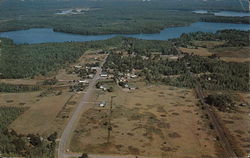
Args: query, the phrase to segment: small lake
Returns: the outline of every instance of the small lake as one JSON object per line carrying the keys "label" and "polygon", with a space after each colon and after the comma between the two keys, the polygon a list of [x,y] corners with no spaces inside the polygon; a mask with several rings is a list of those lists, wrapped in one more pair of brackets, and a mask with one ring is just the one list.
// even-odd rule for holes
{"label": "small lake", "polygon": [[84,42],[85,41],[90,41],[103,40],[111,38],[117,36],[122,36],[148,40],[166,40],[179,37],[184,33],[198,32],[199,31],[206,32],[210,32],[214,33],[219,30],[228,29],[246,30],[250,30],[250,24],[241,24],[221,23],[196,22],[188,26],[178,27],[167,28],[163,30],[159,33],[149,34],[119,34],[97,35],[83,35],[66,33],[58,32],[54,32],[53,29],[45,28],[36,28],[25,30],[14,31],[8,32],[4,32],[0,33],[0,37],[4,37],[12,39],[16,44],[21,44],[26,43],[31,44],[42,43],[55,42],[78,41]]}
{"label": "small lake", "polygon": [[212,14],[216,16],[220,16],[231,17],[245,17],[250,16],[250,12],[242,12],[226,11],[220,11],[216,12],[205,10],[197,10],[193,11],[194,13],[201,14]]}

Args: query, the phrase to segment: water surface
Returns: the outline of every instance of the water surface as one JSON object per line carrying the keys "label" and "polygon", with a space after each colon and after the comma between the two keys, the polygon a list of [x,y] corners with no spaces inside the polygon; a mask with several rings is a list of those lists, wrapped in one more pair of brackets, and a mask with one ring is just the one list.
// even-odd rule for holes
{"label": "water surface", "polygon": [[151,40],[166,40],[180,37],[181,34],[186,33],[202,31],[203,32],[210,32],[214,33],[219,30],[228,29],[246,30],[250,30],[250,24],[241,24],[221,23],[198,22],[192,24],[188,26],[178,27],[167,28],[163,30],[159,33],[149,34],[118,34],[96,35],[83,35],[66,33],[58,32],[54,32],[53,29],[47,28],[36,28],[25,30],[14,31],[8,32],[4,32],[0,33],[0,37],[4,37],[12,39],[16,44],[21,44],[26,43],[31,44],[40,43],[55,42],[78,41],[84,42],[85,41],[90,41],[103,40],[111,38],[117,36],[121,36],[132,37],[140,39]]}

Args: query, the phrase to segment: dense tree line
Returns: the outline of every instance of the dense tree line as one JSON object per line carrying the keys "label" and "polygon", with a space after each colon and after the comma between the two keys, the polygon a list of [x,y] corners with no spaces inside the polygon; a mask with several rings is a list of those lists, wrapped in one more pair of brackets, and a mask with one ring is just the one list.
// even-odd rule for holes
{"label": "dense tree line", "polygon": [[182,34],[180,38],[169,40],[172,41],[174,45],[178,46],[187,47],[187,45],[192,45],[192,41],[196,40],[199,41],[225,41],[225,44],[217,47],[236,47],[249,46],[250,39],[249,36],[250,31],[231,30],[230,29],[228,30],[222,30],[215,32],[217,33],[198,32],[186,34],[187,33]]}
{"label": "dense tree line", "polygon": [[214,16],[210,17],[204,17],[200,19],[200,21],[205,22],[209,22],[224,23],[230,23],[245,24],[250,24],[250,22],[249,17],[229,17],[217,16]]}
{"label": "dense tree line", "polygon": [[12,92],[16,93],[23,92],[35,91],[40,90],[40,87],[35,85],[17,85],[4,83],[0,83],[0,92]]}
{"label": "dense tree line", "polygon": [[205,98],[205,102],[210,105],[217,107],[220,111],[227,111],[234,110],[235,108],[232,96],[231,96],[228,94],[211,94],[213,95],[209,95]]}
{"label": "dense tree line", "polygon": [[48,71],[57,70],[62,65],[66,63],[71,63],[76,61],[83,53],[85,49],[82,44],[76,43],[71,43],[69,42],[67,43],[40,44],[36,45],[13,45],[15,44],[7,45],[3,45],[2,50],[0,62],[0,78],[19,78],[32,77],[39,74],[45,75]]}
{"label": "dense tree line", "polygon": [[134,53],[142,55],[149,55],[155,52],[165,55],[169,55],[170,54],[174,55],[178,54],[178,52],[174,46],[170,41],[165,41],[149,40],[145,40],[130,38],[124,38],[121,49],[122,48],[126,50],[130,53]]}

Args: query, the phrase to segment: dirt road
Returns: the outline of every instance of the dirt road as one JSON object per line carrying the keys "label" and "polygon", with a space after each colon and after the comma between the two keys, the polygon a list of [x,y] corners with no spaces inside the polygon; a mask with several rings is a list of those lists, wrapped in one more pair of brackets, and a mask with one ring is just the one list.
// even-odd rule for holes
{"label": "dirt road", "polygon": [[215,130],[219,139],[219,141],[223,148],[224,152],[224,156],[228,158],[238,158],[238,157],[234,151],[233,147],[232,146],[229,141],[228,137],[221,125],[220,122],[219,122],[216,114],[212,108],[213,107],[211,107],[205,103],[205,99],[204,101],[205,96],[201,87],[200,83],[195,79],[194,74],[189,71],[191,70],[188,70],[189,75],[193,78],[195,83],[196,83],[195,89],[198,97],[201,103],[204,107],[204,109],[207,115],[208,115]]}
{"label": "dirt road", "polygon": [[105,63],[106,59],[106,57],[98,70],[97,68],[97,71],[94,77],[87,88],[85,94],[78,105],[69,121],[66,126],[61,136],[58,147],[57,152],[58,155],[56,156],[59,158],[67,158],[68,156],[68,154],[66,154],[66,151],[69,147],[70,141],[72,137],[72,135],[76,127],[82,113],[85,108],[87,108],[87,105],[92,94],[96,84],[100,77],[100,75],[102,71],[102,65]]}

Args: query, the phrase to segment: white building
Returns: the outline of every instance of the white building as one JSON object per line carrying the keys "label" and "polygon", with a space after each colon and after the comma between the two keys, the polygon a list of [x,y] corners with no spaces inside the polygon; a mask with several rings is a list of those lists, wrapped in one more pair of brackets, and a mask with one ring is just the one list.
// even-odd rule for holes
{"label": "white building", "polygon": [[77,82],[82,83],[89,83],[89,81],[87,80],[80,80]]}
{"label": "white building", "polygon": [[104,101],[103,101],[99,103],[100,108],[101,107],[105,107],[106,106],[106,102]]}
{"label": "white building", "polygon": [[83,67],[79,65],[77,65],[75,66],[74,67],[79,69]]}
{"label": "white building", "polygon": [[104,73],[100,74],[101,77],[108,77],[108,74]]}

